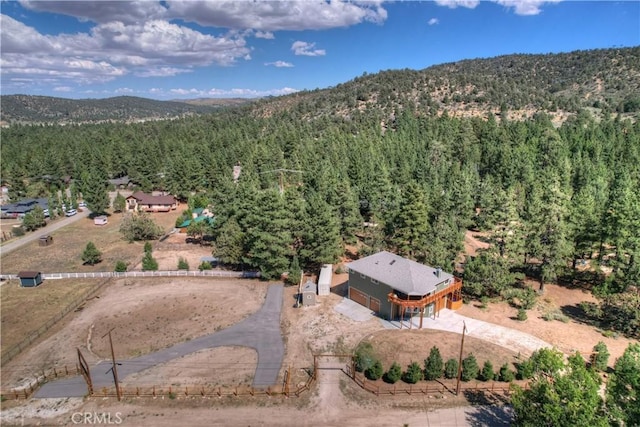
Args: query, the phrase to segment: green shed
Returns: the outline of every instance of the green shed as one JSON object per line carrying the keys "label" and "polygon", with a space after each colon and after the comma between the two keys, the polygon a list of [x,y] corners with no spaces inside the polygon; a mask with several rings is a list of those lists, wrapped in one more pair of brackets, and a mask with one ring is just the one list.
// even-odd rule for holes
{"label": "green shed", "polygon": [[18,277],[20,280],[20,287],[35,287],[41,284],[43,280],[41,272],[29,271],[23,271],[18,273]]}

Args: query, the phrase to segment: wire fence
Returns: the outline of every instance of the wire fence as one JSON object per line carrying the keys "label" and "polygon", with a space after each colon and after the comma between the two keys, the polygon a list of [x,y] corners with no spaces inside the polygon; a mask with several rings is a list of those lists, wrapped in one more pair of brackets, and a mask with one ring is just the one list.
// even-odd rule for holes
{"label": "wire fence", "polygon": [[62,310],[55,315],[36,330],[27,335],[23,340],[3,351],[0,360],[0,365],[3,366],[27,348],[37,339],[45,333],[66,315],[70,312],[76,309],[100,290],[110,279],[102,280],[97,286],[87,288],[87,291],[72,301]]}
{"label": "wire fence", "polygon": [[71,376],[76,376],[82,374],[78,365],[71,367],[66,366],[60,367],[56,367],[44,370],[35,375],[35,378],[26,385],[16,388],[5,390],[0,390],[0,401],[27,399],[44,383],[58,379]]}

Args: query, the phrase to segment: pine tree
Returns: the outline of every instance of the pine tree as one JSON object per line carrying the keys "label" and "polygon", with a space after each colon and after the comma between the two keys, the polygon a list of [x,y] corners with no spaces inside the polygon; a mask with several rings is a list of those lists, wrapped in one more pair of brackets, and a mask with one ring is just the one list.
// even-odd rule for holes
{"label": "pine tree", "polygon": [[[109,206],[110,202],[107,190],[107,183],[103,175],[91,168],[90,171],[85,171],[81,174],[80,179],[81,191],[89,209],[95,214],[105,213]],[[66,204],[68,210],[69,208],[70,204]]]}
{"label": "pine tree", "polygon": [[458,372],[458,362],[455,358],[451,358],[446,361],[445,366],[445,378],[450,379],[457,378]]}
{"label": "pine tree", "polygon": [[96,247],[94,243],[90,241],[87,244],[82,254],[82,259],[84,263],[90,265],[94,265],[101,262],[101,258],[102,254]]}
{"label": "pine tree", "polygon": [[423,379],[423,374],[422,370],[420,366],[417,362],[412,362],[408,367],[403,376],[404,381],[410,384],[415,384]]}
{"label": "pine tree", "polygon": [[116,212],[124,212],[126,208],[126,200],[123,195],[121,195],[119,191],[118,191],[113,201],[113,210]]}
{"label": "pine tree", "polygon": [[462,360],[462,366],[461,381],[468,381],[478,378],[479,368],[476,358],[473,354],[468,354],[470,355]]}
{"label": "pine tree", "polygon": [[399,255],[414,259],[425,252],[430,231],[427,208],[424,192],[413,182],[406,190],[404,197],[394,224],[394,242],[397,247]]}
{"label": "pine tree", "polygon": [[223,263],[237,266],[241,264],[243,259],[243,246],[244,234],[235,218],[230,218],[224,222],[217,231],[217,236],[215,242],[215,248],[213,253]]}
{"label": "pine tree", "polygon": [[439,349],[435,346],[433,346],[428,357],[425,361],[425,371],[424,376],[426,380],[433,380],[437,379],[441,377],[443,373],[444,365]]}
{"label": "pine tree", "polygon": [[292,239],[289,218],[282,199],[276,190],[266,190],[259,195],[257,204],[248,216],[246,221],[247,225],[246,240],[248,249],[245,259],[246,263],[259,269],[263,278],[270,280],[277,278],[289,268],[292,251]]}

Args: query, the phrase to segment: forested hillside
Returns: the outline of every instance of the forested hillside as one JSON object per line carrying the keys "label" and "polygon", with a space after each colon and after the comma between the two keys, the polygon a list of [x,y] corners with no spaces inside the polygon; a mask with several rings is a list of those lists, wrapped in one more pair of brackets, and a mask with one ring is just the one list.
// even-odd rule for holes
{"label": "forested hillside", "polygon": [[534,55],[508,55],[495,58],[469,60],[435,66],[420,71],[410,70],[390,70],[360,77],[331,89],[298,93],[266,102],[257,110],[260,115],[268,115],[275,111],[291,110],[302,117],[310,119],[321,115],[349,117],[355,114],[369,114],[378,117],[385,126],[392,125],[397,110],[411,109],[420,114],[441,114],[446,111],[450,116],[463,117],[485,116],[489,113],[507,115],[511,119],[529,118],[541,111],[548,113],[556,125],[582,109],[588,109],[597,115],[617,113],[637,113],[640,109],[640,47],[633,48],[593,50],[558,54]]}
{"label": "forested hillside", "polygon": [[2,107],[0,120],[6,124],[27,123],[58,123],[62,124],[87,122],[114,121],[126,122],[139,120],[168,119],[187,115],[211,113],[225,104],[220,103],[214,104],[194,101],[190,103],[171,101],[158,101],[144,98],[124,96],[104,99],[90,99],[78,100],[41,96],[19,95],[5,95],[0,98],[0,103]]}
{"label": "forested hillside", "polygon": [[[127,175],[145,190],[164,189],[185,199],[198,195],[211,203],[216,216],[215,229],[206,232],[214,237],[214,253],[229,265],[260,269],[264,277],[273,278],[299,265],[307,269],[338,261],[348,244],[357,244],[361,255],[385,249],[452,271],[462,249],[464,231],[473,228],[485,231],[494,249],[466,262],[464,281],[466,295],[511,298],[523,305],[530,295],[520,284],[520,273],[539,279],[541,284],[557,281],[591,287],[604,298],[602,309],[584,313],[632,336],[640,336],[640,297],[637,291],[640,269],[640,121],[614,112],[596,118],[583,108],[559,125],[542,111],[525,120],[510,120],[507,116],[453,117],[449,114],[422,113],[413,108],[396,109],[392,122],[382,127],[380,115],[355,109],[349,115],[322,114],[323,100],[313,114],[283,107],[290,98],[260,102],[261,115],[252,106],[174,120],[128,124],[110,123],[62,126],[13,126],[3,129],[0,163],[3,183],[9,185],[11,197],[51,195],[66,174],[73,177],[86,199],[106,189],[105,179]],[[243,170],[235,183],[232,170],[238,163]]]}

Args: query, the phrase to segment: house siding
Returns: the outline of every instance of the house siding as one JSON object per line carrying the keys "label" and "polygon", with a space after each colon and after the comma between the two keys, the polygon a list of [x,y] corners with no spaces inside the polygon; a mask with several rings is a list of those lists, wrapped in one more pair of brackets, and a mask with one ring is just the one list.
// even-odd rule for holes
{"label": "house siding", "polygon": [[353,271],[349,271],[349,287],[357,290],[367,295],[367,308],[374,309],[376,308],[376,304],[375,300],[371,305],[371,298],[374,298],[379,301],[379,315],[385,319],[391,320],[392,310],[391,304],[387,299],[388,294],[394,290],[390,287],[381,282],[375,283],[368,275],[363,278],[360,273]]}

